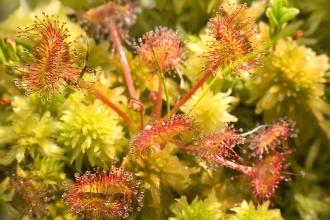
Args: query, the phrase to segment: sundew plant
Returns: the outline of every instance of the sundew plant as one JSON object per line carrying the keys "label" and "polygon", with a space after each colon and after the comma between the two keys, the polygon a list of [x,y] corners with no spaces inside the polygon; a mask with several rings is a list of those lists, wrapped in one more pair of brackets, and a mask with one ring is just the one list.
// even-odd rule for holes
{"label": "sundew plant", "polygon": [[18,0],[10,1],[0,0],[0,219],[42,219],[69,220],[73,219],[202,220],[232,220],[255,219],[271,220],[294,219],[313,220],[330,219],[330,82],[329,63],[330,1],[288,0],[182,0],[178,1],[162,0]]}

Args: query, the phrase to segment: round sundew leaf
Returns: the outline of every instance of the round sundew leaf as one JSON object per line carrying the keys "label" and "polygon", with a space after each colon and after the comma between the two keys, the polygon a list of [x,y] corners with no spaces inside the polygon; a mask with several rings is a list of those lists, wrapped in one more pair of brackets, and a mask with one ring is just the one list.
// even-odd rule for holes
{"label": "round sundew leaf", "polygon": [[70,186],[67,183],[66,191],[63,195],[63,202],[67,205],[71,205],[71,212],[85,217],[89,219],[99,219],[103,217],[109,218],[124,217],[128,217],[130,212],[134,210],[131,205],[133,201],[140,204],[143,197],[143,192],[138,189],[142,181],[140,180],[136,181],[132,181],[133,173],[125,171],[121,168],[115,168],[115,161],[111,161],[110,171],[106,171],[105,169],[95,168],[93,173],[87,170],[81,177],[79,173],[75,173],[76,182]]}
{"label": "round sundew leaf", "polygon": [[168,119],[160,122],[156,122],[153,126],[148,125],[136,136],[135,136],[131,142],[131,146],[130,153],[134,153],[137,152],[143,157],[148,147],[152,146],[156,146],[160,144],[164,143],[170,140],[177,135],[182,138],[185,134],[189,134],[189,131],[198,129],[194,126],[195,120],[192,116],[181,114],[183,115],[174,115]]}

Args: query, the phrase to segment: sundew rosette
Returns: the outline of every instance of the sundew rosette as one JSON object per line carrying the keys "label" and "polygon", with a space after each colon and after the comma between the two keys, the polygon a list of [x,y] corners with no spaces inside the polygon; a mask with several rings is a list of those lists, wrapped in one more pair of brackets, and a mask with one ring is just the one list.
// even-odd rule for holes
{"label": "sundew rosette", "polygon": [[252,188],[252,192],[253,198],[255,202],[264,202],[275,196],[275,191],[279,186],[279,184],[283,181],[289,182],[292,179],[287,175],[291,173],[285,171],[291,164],[285,162],[286,158],[285,158],[287,153],[292,153],[289,151],[286,153],[282,153],[276,152],[272,153],[265,157],[262,160],[255,162],[249,171],[244,174],[251,179],[250,187]]}
{"label": "sundew rosette", "polygon": [[94,168],[93,172],[87,171],[82,175],[75,173],[76,182],[72,184],[64,182],[65,192],[62,196],[61,201],[70,206],[70,215],[78,215],[87,219],[95,219],[116,218],[118,217],[127,218],[133,210],[133,206],[137,206],[136,210],[140,211],[143,204],[144,190],[139,188],[142,183],[142,180],[133,181],[133,173],[126,171],[122,168],[116,168],[115,164],[116,160],[113,160],[109,171],[99,168]]}
{"label": "sundew rosette", "polygon": [[[48,208],[48,204],[55,199],[55,192],[54,187],[50,187],[51,181],[47,181],[47,179],[39,179],[38,175],[34,175],[33,171],[23,170],[18,164],[16,173],[11,173],[10,178],[10,187],[14,190],[15,194],[12,204],[13,208],[17,210],[22,216],[34,218],[38,218],[39,219],[48,215],[50,215],[50,211]],[[44,167],[46,171],[47,168]]]}
{"label": "sundew rosette", "polygon": [[115,27],[116,28],[120,37],[130,44],[128,32],[125,27],[129,26],[135,23],[136,18],[135,11],[135,6],[131,0],[106,0],[104,1],[99,1],[103,3],[98,5],[94,3],[89,4],[87,11],[79,11],[76,13],[78,21],[84,28],[86,31],[90,31],[93,36],[99,39],[107,39],[113,42],[113,36],[111,33]]}
{"label": "sundew rosette", "polygon": [[219,130],[214,129],[209,132],[202,132],[199,139],[195,140],[198,145],[200,145],[191,151],[196,153],[201,161],[205,160],[208,165],[215,170],[216,170],[219,165],[219,157],[222,164],[223,158],[231,160],[235,160],[239,158],[239,154],[233,148],[239,145],[244,144],[245,138],[238,133],[243,129],[236,130],[233,125],[226,124],[226,126]]}
{"label": "sundew rosette", "polygon": [[166,120],[161,121],[157,122],[153,125],[148,125],[131,140],[130,145],[131,147],[129,153],[132,154],[138,154],[142,158],[146,159],[146,153],[149,148],[159,151],[159,144],[165,143],[173,139],[173,137],[177,136],[184,140],[184,136],[190,135],[189,131],[199,130],[195,126],[196,123],[194,117],[188,115],[182,114],[174,115]]}
{"label": "sundew rosette", "polygon": [[251,140],[249,147],[254,152],[250,154],[250,157],[257,156],[261,158],[264,155],[268,154],[272,151],[276,150],[280,152],[281,151],[285,151],[289,150],[289,146],[288,139],[291,138],[297,137],[297,131],[298,130],[294,129],[295,123],[290,120],[286,120],[282,118],[271,124],[258,127],[260,128],[256,132],[251,134],[249,139]]}
{"label": "sundew rosette", "polygon": [[21,57],[21,61],[15,65],[15,70],[24,76],[20,79],[14,79],[14,81],[17,86],[26,90],[25,94],[29,96],[34,93],[38,94],[42,101],[49,100],[57,93],[61,94],[61,90],[60,87],[66,87],[73,82],[77,81],[81,74],[80,61],[77,60],[77,53],[73,46],[77,41],[69,41],[69,31],[65,26],[66,22],[59,21],[58,16],[50,16],[43,13],[44,18],[42,19],[35,15],[36,20],[35,20],[33,25],[25,28],[19,28],[19,37],[25,37],[33,42],[34,46],[32,50],[22,49],[27,54]]}
{"label": "sundew rosette", "polygon": [[165,27],[156,27],[154,31],[150,31],[146,33],[143,37],[138,39],[139,44],[135,43],[133,44],[139,59],[144,66],[149,68],[151,73],[155,73],[159,72],[158,65],[159,64],[161,71],[166,72],[169,74],[173,74],[178,66],[183,64],[186,54],[183,48],[185,44],[181,42],[181,37],[178,36],[178,33]]}
{"label": "sundew rosette", "polygon": [[251,72],[250,70],[263,65],[261,59],[265,52],[258,51],[257,48],[261,42],[259,41],[260,35],[254,22],[254,17],[249,16],[244,18],[242,14],[247,8],[246,4],[237,7],[234,3],[227,6],[220,6],[218,11],[215,14],[215,18],[211,18],[207,24],[209,28],[209,33],[208,31],[209,39],[206,43],[208,50],[198,57],[204,58],[203,65],[203,69],[208,69],[215,74],[220,70],[227,70],[223,73],[227,73],[240,76],[245,71]]}

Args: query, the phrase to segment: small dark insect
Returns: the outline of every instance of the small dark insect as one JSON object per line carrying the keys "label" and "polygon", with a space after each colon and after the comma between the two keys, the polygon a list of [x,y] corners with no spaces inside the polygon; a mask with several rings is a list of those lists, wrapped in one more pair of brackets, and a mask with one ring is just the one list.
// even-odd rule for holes
{"label": "small dark insect", "polygon": [[86,58],[84,62],[85,62],[85,64],[80,74],[75,83],[71,83],[71,85],[77,85],[79,81],[80,77],[81,79],[85,73],[94,73],[94,77],[96,74],[96,70],[92,68],[90,68],[87,66],[89,55],[89,43],[87,39],[86,38],[87,46]]}

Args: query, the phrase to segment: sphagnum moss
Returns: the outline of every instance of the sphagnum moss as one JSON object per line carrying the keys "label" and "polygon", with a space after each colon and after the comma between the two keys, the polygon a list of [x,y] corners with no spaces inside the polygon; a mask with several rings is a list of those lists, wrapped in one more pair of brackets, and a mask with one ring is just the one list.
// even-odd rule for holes
{"label": "sphagnum moss", "polygon": [[264,68],[256,69],[253,77],[249,81],[247,85],[250,91],[251,96],[249,102],[257,100],[256,109],[257,114],[264,112],[264,117],[269,121],[285,115],[289,117],[293,120],[297,121],[298,128],[304,131],[304,124],[303,115],[312,113],[317,120],[319,124],[330,139],[329,127],[330,129],[330,122],[328,118],[330,115],[330,105],[324,100],[325,96],[324,85],[325,80],[324,75],[326,71],[330,68],[328,56],[324,55],[318,55],[310,48],[300,45],[295,41],[289,38],[278,42],[274,51],[265,58],[265,64]]}
{"label": "sphagnum moss", "polygon": [[[224,127],[225,123],[236,122],[237,118],[229,113],[229,109],[233,103],[239,101],[234,97],[230,95],[230,90],[226,93],[220,93],[215,94],[211,91],[208,91],[203,98],[199,103],[191,112],[191,113],[203,128],[204,129],[209,131],[215,128],[220,129],[218,128]],[[202,93],[203,89],[199,89],[181,108],[183,112],[187,113],[191,110],[198,99]]]}
{"label": "sphagnum moss", "polygon": [[[114,157],[118,157],[127,142],[124,136],[123,127],[119,124],[120,122],[118,116],[112,111],[105,108],[99,100],[97,100],[91,105],[87,106],[83,104],[78,104],[73,107],[70,103],[70,99],[68,99],[69,103],[67,103],[68,108],[64,110],[59,123],[57,123],[57,128],[59,132],[57,141],[67,147],[67,155],[70,159],[70,163],[75,162],[75,166],[78,171],[81,171],[83,161],[87,159],[92,166],[98,165],[101,166],[103,160],[107,161]],[[115,146],[121,146],[121,148],[115,148]]]}

